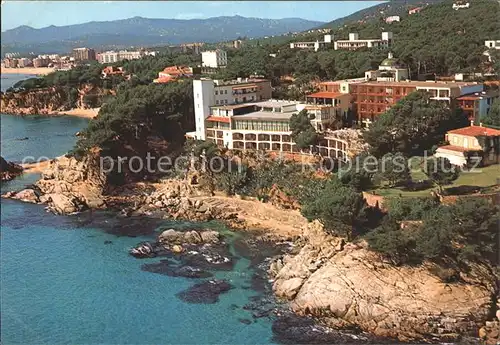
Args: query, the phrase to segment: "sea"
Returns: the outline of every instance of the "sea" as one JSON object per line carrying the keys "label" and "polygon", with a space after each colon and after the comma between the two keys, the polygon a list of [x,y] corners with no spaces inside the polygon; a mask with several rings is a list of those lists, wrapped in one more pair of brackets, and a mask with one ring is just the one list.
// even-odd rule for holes
{"label": "sea", "polygon": [[[238,259],[232,271],[213,272],[218,279],[225,279],[235,287],[220,296],[216,304],[189,304],[179,299],[176,294],[203,280],[166,276],[141,270],[142,264],[158,262],[160,258],[136,259],[128,254],[129,249],[142,241],[152,240],[165,229],[208,228],[222,231],[231,244],[242,235],[218,223],[195,224],[142,218],[121,218],[109,212],[86,212],[71,216],[57,216],[47,212],[43,206],[1,199],[1,344],[10,344],[272,344],[272,320],[266,317],[253,320],[251,312],[241,308],[261,292],[252,289],[253,268],[250,261],[233,250]],[[75,133],[86,127],[89,120],[75,117],[13,116],[1,114],[1,155],[8,160],[20,163],[26,156],[56,158],[71,149],[75,142]],[[27,174],[1,185],[2,193],[23,188],[39,179],[38,174]],[[3,90],[29,75],[2,75],[1,84]],[[249,324],[240,322],[241,319],[251,320]]]}

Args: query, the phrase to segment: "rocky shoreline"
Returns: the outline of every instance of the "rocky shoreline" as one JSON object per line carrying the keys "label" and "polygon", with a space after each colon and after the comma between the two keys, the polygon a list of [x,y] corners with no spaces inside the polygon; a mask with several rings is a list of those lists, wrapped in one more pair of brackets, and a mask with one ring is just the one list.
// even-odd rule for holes
{"label": "rocky shoreline", "polygon": [[0,179],[3,183],[3,181],[8,181],[12,180],[23,173],[23,167],[17,164],[10,162],[6,161],[3,157],[0,157]]}
{"label": "rocky shoreline", "polygon": [[417,267],[397,267],[383,260],[375,253],[368,250],[365,242],[345,243],[343,239],[328,235],[319,222],[314,221],[304,229],[303,238],[304,244],[298,254],[284,256],[275,260],[270,267],[270,273],[274,278],[273,289],[276,295],[290,302],[291,309],[299,315],[307,315],[320,319],[322,324],[337,328],[356,326],[369,333],[383,337],[391,337],[406,342],[413,341],[436,342],[442,341],[457,342],[468,337],[475,338],[479,335],[487,344],[495,344],[498,340],[499,321],[488,321],[500,316],[499,288],[494,273],[486,266],[475,264],[470,266],[467,271],[459,271],[460,281],[444,283],[433,272],[434,267],[430,263]]}
{"label": "rocky shoreline", "polygon": [[[433,272],[433,267],[429,264],[417,267],[395,267],[367,249],[366,243],[347,243],[342,239],[327,234],[319,222],[307,223],[299,214],[255,201],[209,196],[190,180],[171,179],[154,183],[139,183],[110,190],[106,176],[89,167],[96,166],[91,155],[81,162],[65,157],[52,161],[40,180],[33,186],[22,191],[7,193],[4,197],[46,205],[49,210],[59,214],[69,214],[89,209],[115,209],[122,217],[141,216],[194,221],[220,220],[235,229],[253,230],[260,234],[252,240],[234,244],[236,250],[251,260],[251,265],[257,272],[252,282],[253,289],[262,291],[262,295],[244,307],[252,311],[255,318],[264,317],[276,318],[273,329],[283,343],[324,343],[341,341],[348,342],[393,342],[420,342],[459,341],[465,337],[476,341],[478,336],[487,344],[495,344],[498,338],[498,306],[494,306],[500,289],[494,275],[486,266],[476,265],[469,267],[467,273],[460,271],[460,282],[443,283]],[[141,269],[149,272],[177,277],[208,279],[177,296],[188,303],[216,303],[219,295],[231,290],[230,283],[213,278],[212,271],[231,270],[237,258],[229,251],[228,243],[216,232],[208,230],[181,231],[169,229],[162,232],[155,241],[139,243],[130,252],[135,258],[160,257],[160,262],[142,265]],[[351,331],[344,334],[338,329],[346,329]],[[275,297],[287,303],[282,305]],[[360,334],[353,337],[352,330]],[[275,218],[273,223],[266,218]]]}

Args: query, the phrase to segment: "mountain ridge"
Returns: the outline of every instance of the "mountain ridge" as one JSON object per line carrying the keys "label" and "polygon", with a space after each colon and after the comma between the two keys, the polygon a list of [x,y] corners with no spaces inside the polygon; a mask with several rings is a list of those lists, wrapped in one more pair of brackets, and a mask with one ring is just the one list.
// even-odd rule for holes
{"label": "mountain ridge", "polygon": [[[268,19],[251,17],[233,16],[222,16],[203,19],[176,19],[148,18],[137,16],[131,18],[108,21],[95,21],[77,24],[58,26],[53,25],[42,28],[34,28],[25,25],[2,32],[2,50],[12,50],[24,48],[35,48],[41,45],[48,45],[61,46],[57,50],[67,50],[78,45],[84,45],[92,47],[96,45],[104,47],[114,45],[116,38],[122,36],[120,40],[124,46],[129,46],[179,44],[190,42],[204,42],[211,43],[236,39],[240,37],[249,37],[253,38],[285,34],[289,32],[304,31],[325,23],[298,18]],[[98,44],[93,37],[98,37]]]}

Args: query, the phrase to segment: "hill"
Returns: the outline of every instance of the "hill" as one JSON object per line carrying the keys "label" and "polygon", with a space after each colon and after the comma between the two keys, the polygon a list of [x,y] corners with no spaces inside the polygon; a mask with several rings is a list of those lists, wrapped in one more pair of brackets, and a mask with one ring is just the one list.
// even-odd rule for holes
{"label": "hill", "polygon": [[[395,34],[392,50],[397,58],[408,66],[413,78],[422,77],[434,73],[440,76],[447,76],[462,72],[488,72],[494,69],[499,73],[500,67],[499,63],[489,64],[483,54],[486,49],[484,41],[500,38],[500,27],[497,22],[500,15],[500,7],[498,1],[482,0],[475,0],[468,9],[452,10],[452,0],[447,0],[424,7],[420,13],[403,16],[401,22],[388,24],[380,18],[361,23],[356,21],[347,23],[332,30],[335,39],[348,39],[348,32],[358,32],[361,38],[378,38],[383,31],[391,31]],[[278,43],[276,38],[259,40],[260,44],[254,46],[244,45],[244,49],[229,52],[229,63],[224,72],[228,77],[247,76],[251,74],[261,74],[274,78],[293,75],[299,84],[315,79],[328,80],[363,77],[366,70],[376,69],[387,56],[389,49],[370,49],[366,48],[354,51],[334,50],[333,46],[320,49],[317,53],[312,50],[290,49],[288,42],[292,40],[303,41],[322,40],[323,33],[317,32],[299,36],[279,36],[287,40]],[[299,97],[304,92],[298,92],[289,97]]]}
{"label": "hill", "polygon": [[105,49],[135,46],[148,46],[194,42],[215,42],[235,39],[239,37],[258,37],[280,35],[289,32],[306,30],[322,24],[322,22],[305,20],[298,18],[272,19],[250,18],[238,16],[226,16],[203,19],[180,20],[176,19],[156,19],[137,17],[122,20],[95,22],[64,26],[53,26],[37,29],[27,26],[22,26],[2,32],[2,52],[21,51],[67,52],[71,49],[78,46],[87,46]]}
{"label": "hill", "polygon": [[416,7],[423,7],[443,1],[444,0],[406,0],[402,1],[398,0],[394,0],[385,2],[356,12],[345,17],[339,18],[323,25],[319,28],[337,28],[347,24],[351,24],[357,22],[367,22],[369,21],[396,15],[403,16],[407,15],[409,10]]}

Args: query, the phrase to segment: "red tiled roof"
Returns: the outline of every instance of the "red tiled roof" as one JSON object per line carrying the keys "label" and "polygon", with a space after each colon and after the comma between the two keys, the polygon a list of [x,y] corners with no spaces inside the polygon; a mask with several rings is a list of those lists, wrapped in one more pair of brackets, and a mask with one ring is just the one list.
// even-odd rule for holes
{"label": "red tiled roof", "polygon": [[463,147],[451,145],[447,145],[445,146],[441,146],[437,148],[439,149],[443,149],[453,151],[461,152],[465,152],[469,151],[468,149]]}
{"label": "red tiled roof", "polygon": [[470,127],[466,127],[448,131],[449,134],[455,134],[469,136],[500,136],[500,130],[495,129],[487,127],[479,126],[468,126]]}
{"label": "red tiled roof", "polygon": [[467,96],[462,96],[457,98],[457,100],[462,100],[466,101],[471,100],[477,100],[481,98],[480,96],[469,96],[465,95]]}
{"label": "red tiled roof", "polygon": [[154,80],[155,83],[167,83],[177,79],[176,77],[172,77],[166,76],[167,77],[162,77],[155,79]]}
{"label": "red tiled roof", "polygon": [[319,92],[311,94],[310,94],[305,97],[323,98],[330,98],[332,99],[337,98],[344,95],[345,94],[333,92]]}
{"label": "red tiled roof", "polygon": [[168,74],[174,76],[187,75],[191,75],[192,73],[192,71],[190,67],[186,66],[171,66],[167,67],[161,72],[160,73]]}
{"label": "red tiled roof", "polygon": [[230,118],[226,117],[222,117],[210,116],[205,120],[215,122],[221,122],[230,123]]}

